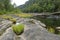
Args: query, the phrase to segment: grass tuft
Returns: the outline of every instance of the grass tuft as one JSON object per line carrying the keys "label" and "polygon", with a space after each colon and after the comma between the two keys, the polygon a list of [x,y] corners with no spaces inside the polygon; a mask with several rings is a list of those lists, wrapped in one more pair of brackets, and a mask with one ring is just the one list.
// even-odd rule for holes
{"label": "grass tuft", "polygon": [[24,24],[20,24],[18,25],[13,25],[12,28],[14,32],[18,35],[22,34],[22,33],[24,30]]}

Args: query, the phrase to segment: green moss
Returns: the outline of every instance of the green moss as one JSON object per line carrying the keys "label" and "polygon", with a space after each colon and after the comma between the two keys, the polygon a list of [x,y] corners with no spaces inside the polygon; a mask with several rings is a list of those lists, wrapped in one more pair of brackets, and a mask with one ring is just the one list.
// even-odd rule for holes
{"label": "green moss", "polygon": [[33,20],[31,20],[27,22],[34,24],[36,23],[33,21]]}
{"label": "green moss", "polygon": [[13,22],[13,24],[16,24],[16,20],[17,19],[13,18],[9,20]]}
{"label": "green moss", "polygon": [[50,27],[46,29],[48,30],[48,31],[52,33],[55,33],[55,29],[51,27]]}
{"label": "green moss", "polygon": [[10,16],[5,16],[7,15],[1,17],[4,19],[6,19],[12,21],[14,25],[16,23],[16,19]]}
{"label": "green moss", "polygon": [[13,18],[14,17],[3,15],[2,18],[5,19],[9,20]]}
{"label": "green moss", "polygon": [[32,14],[22,13],[20,14],[14,14],[16,15],[23,18],[29,18],[34,16]]}
{"label": "green moss", "polygon": [[20,25],[13,25],[12,28],[14,32],[18,35],[20,35],[24,30],[24,25],[22,24],[18,24]]}

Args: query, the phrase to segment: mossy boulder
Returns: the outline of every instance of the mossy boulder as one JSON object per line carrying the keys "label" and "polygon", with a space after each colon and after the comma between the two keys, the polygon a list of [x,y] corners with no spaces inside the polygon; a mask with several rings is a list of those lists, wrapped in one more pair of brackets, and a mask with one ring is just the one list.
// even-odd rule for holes
{"label": "mossy boulder", "polygon": [[13,22],[13,24],[16,24],[16,20],[17,19],[13,18],[9,20]]}
{"label": "mossy boulder", "polygon": [[24,24],[21,24],[17,25],[13,25],[12,28],[14,32],[18,35],[22,34],[24,30]]}

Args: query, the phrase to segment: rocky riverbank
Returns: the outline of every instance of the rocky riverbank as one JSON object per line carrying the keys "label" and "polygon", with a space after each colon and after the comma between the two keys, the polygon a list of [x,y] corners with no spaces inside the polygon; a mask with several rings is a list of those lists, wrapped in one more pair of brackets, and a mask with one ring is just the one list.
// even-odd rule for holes
{"label": "rocky riverbank", "polygon": [[[11,25],[13,25],[11,21],[8,20],[4,20],[1,22],[1,25],[0,25],[0,34],[2,32],[1,36],[0,36],[0,40],[60,40],[60,36],[59,35],[53,34],[48,32],[44,27],[46,27],[46,25],[39,21],[34,19],[30,19],[30,18],[20,18],[20,17],[18,17],[17,21],[16,21],[16,25],[17,23],[20,23],[20,24],[22,23],[23,24],[26,26],[24,27],[24,32],[21,35],[17,35],[13,31],[11,27]],[[14,17],[14,18],[17,18],[17,17]],[[3,25],[3,26],[2,26]],[[3,30],[4,30],[4,31]],[[3,31],[3,32],[2,31]]]}

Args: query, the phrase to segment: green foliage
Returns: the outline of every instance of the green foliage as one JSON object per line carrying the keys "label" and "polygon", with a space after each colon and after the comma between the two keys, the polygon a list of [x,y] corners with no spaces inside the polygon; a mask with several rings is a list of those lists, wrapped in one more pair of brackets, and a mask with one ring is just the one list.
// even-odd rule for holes
{"label": "green foliage", "polygon": [[20,9],[16,8],[12,11],[15,13],[22,13],[22,11]]}
{"label": "green foliage", "polygon": [[55,29],[51,27],[47,26],[50,28],[47,28],[48,31],[52,33],[55,33]]}
{"label": "green foliage", "polygon": [[0,10],[0,15],[5,14],[7,14],[7,11],[5,10]]}
{"label": "green foliage", "polygon": [[5,15],[1,17],[4,19],[9,20],[13,22],[14,25],[16,23],[16,19],[10,16],[7,16]]}
{"label": "green foliage", "polygon": [[3,20],[4,19],[8,19],[9,20],[13,18],[10,16],[2,15]]}
{"label": "green foliage", "polygon": [[0,0],[0,14],[7,14],[16,13],[20,13],[21,12],[19,8],[18,10],[16,7],[13,6],[16,6],[11,4],[11,0]]}
{"label": "green foliage", "polygon": [[14,32],[18,35],[20,35],[24,30],[24,24],[21,24],[17,25],[13,25],[12,28]]}
{"label": "green foliage", "polygon": [[60,0],[31,0],[27,1],[24,5],[19,6],[18,8],[22,9],[23,12],[31,12],[33,13],[36,12],[34,13],[38,12],[36,13],[40,12],[38,13],[43,12],[53,12],[60,11]]}
{"label": "green foliage", "polygon": [[22,14],[14,14],[17,16],[24,18],[29,18],[33,16],[32,14],[20,13]]}
{"label": "green foliage", "polygon": [[11,0],[0,0],[0,10],[12,11],[14,7],[11,3]]}

